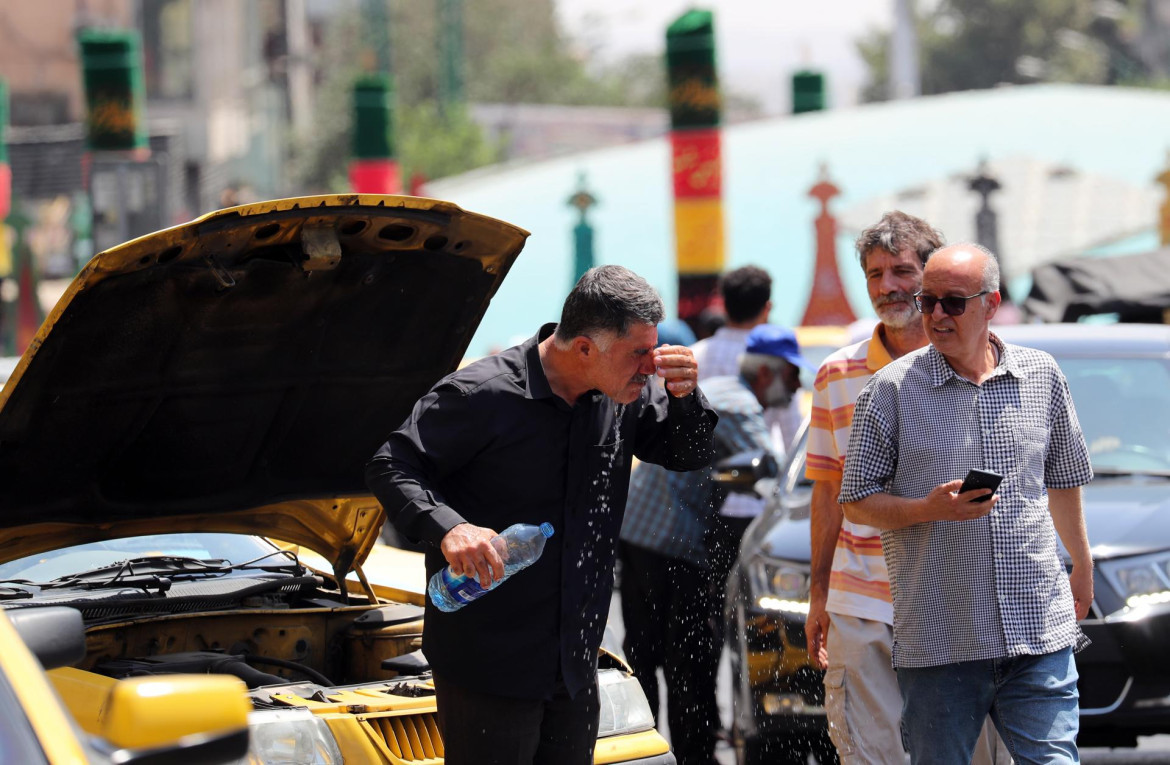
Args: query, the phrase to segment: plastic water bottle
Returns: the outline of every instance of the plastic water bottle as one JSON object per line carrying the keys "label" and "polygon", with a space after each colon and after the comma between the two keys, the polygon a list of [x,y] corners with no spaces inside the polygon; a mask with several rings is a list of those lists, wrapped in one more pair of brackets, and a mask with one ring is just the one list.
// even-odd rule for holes
{"label": "plastic water bottle", "polygon": [[442,611],[449,612],[457,610],[472,602],[497,587],[512,575],[534,563],[541,556],[546,540],[554,534],[553,526],[547,522],[536,526],[529,524],[514,524],[490,540],[506,566],[504,575],[496,580],[486,589],[481,586],[477,576],[454,575],[449,566],[432,575],[428,585],[428,594],[434,605]]}

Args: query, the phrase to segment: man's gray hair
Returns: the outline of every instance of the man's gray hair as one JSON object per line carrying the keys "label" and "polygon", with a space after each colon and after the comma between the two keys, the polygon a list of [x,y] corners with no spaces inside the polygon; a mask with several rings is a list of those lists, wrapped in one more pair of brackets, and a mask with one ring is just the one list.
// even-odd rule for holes
{"label": "man's gray hair", "polygon": [[554,341],[562,349],[568,347],[574,338],[584,335],[593,339],[603,350],[607,350],[610,340],[627,335],[631,324],[656,325],[665,317],[664,303],[657,292],[641,277],[623,266],[605,265],[588,270],[579,280],[565,301],[560,321],[557,326]]}
{"label": "man's gray hair", "polygon": [[894,255],[898,255],[903,251],[908,249],[914,251],[923,267],[932,253],[944,245],[944,236],[924,220],[896,210],[884,214],[879,222],[863,230],[855,244],[861,267],[865,269],[868,256],[872,250],[880,248]]}
{"label": "man's gray hair", "polygon": [[779,374],[789,362],[784,358],[768,354],[746,353],[739,354],[738,361],[739,375],[749,380],[754,380],[761,368],[768,367]]}
{"label": "man's gray hair", "polygon": [[976,242],[961,242],[939,249],[966,249],[975,250],[983,253],[986,257],[981,279],[981,291],[994,292],[1000,290],[1001,280],[1001,274],[998,262],[998,257],[988,248]]}

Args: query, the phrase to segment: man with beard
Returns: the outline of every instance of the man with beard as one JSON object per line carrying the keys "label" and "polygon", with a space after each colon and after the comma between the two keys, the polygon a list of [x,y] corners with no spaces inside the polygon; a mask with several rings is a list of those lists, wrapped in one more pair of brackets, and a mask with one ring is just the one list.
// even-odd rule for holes
{"label": "man with beard", "polygon": [[[365,478],[393,524],[408,538],[427,542],[426,569],[429,578],[448,564],[455,575],[476,576],[485,589],[505,573],[504,563],[490,540],[510,524],[551,522],[555,530],[538,561],[464,609],[444,614],[427,601],[422,647],[434,671],[438,719],[448,765],[492,763],[512,765],[592,763],[599,723],[597,658],[611,597],[616,540],[622,521],[632,457],[676,470],[696,470],[710,464],[715,416],[697,386],[697,369],[688,347],[657,345],[657,326],[665,314],[661,299],[646,281],[619,265],[589,269],[565,300],[559,324],[547,324],[523,344],[475,362],[437,382],[369,462]],[[656,373],[665,385],[648,384]]]}
{"label": "man with beard", "polygon": [[[825,670],[826,713],[831,738],[844,765],[905,762],[900,725],[902,700],[891,661],[893,612],[880,530],[845,520],[838,499],[855,401],[873,375],[893,360],[925,346],[928,341],[912,297],[921,287],[924,266],[932,253],[943,245],[942,235],[923,220],[894,210],[859,236],[856,246],[870,299],[879,320],[871,338],[834,352],[823,362],[815,379],[805,475],[812,480],[810,602],[806,628],[810,657]],[[976,750],[975,763],[1004,763],[1011,759],[989,722]]]}

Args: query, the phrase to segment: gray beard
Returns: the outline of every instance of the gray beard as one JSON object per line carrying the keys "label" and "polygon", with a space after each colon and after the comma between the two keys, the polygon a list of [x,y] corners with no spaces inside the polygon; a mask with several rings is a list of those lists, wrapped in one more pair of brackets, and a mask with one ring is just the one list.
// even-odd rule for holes
{"label": "gray beard", "polygon": [[793,396],[791,392],[780,378],[776,377],[765,391],[765,408],[785,408],[790,404]]}
{"label": "gray beard", "polygon": [[920,320],[916,310],[911,306],[906,310],[902,310],[900,307],[892,305],[886,305],[874,309],[883,324],[895,329],[903,329],[909,326],[916,320]]}

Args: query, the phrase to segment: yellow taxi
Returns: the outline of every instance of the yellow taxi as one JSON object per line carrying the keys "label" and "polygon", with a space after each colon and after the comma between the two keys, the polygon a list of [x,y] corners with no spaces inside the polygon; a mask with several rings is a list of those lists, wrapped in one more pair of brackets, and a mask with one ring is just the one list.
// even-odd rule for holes
{"label": "yellow taxi", "polygon": [[[284,199],[222,210],[97,254],[71,283],[0,392],[0,608],[13,617],[59,605],[78,610],[84,625],[85,650],[75,667],[52,670],[52,683],[83,731],[97,735],[111,723],[103,700],[128,680],[147,685],[194,674],[224,679],[247,710],[249,763],[442,763],[430,672],[411,658],[420,646],[423,610],[416,592],[369,580],[362,566],[376,545],[384,515],[363,484],[363,465],[422,393],[456,366],[528,232],[436,199],[343,195]],[[618,669],[610,684],[597,762],[670,762],[674,760]],[[133,708],[126,725],[146,731],[167,718],[161,697]],[[296,551],[316,552],[321,565],[310,568]],[[27,712],[43,692],[20,702]]]}

